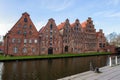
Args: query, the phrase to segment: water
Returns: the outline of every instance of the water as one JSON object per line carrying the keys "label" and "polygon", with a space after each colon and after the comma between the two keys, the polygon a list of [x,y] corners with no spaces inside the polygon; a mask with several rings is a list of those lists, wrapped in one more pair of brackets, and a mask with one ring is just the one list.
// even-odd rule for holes
{"label": "water", "polygon": [[42,60],[38,60],[22,61],[5,62],[1,62],[0,65],[0,80],[54,80],[68,76],[79,73],[87,71],[90,69],[90,62],[92,62],[95,68],[96,67],[101,67],[106,66],[108,58],[108,56],[95,56],[91,57],[87,57],[71,58],[54,59]]}

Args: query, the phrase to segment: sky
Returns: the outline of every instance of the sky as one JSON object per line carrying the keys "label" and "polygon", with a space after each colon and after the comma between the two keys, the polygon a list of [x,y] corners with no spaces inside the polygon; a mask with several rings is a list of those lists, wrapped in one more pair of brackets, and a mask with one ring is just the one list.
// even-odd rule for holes
{"label": "sky", "polygon": [[109,34],[113,32],[120,33],[119,29],[120,25],[120,0],[0,0],[0,35],[5,35],[15,24],[18,21],[22,15],[22,13],[26,12],[29,13],[32,20],[38,31],[42,28],[41,27],[47,24],[49,18],[53,18],[55,21],[57,25],[64,21],[68,18],[70,22],[71,23],[72,23],[77,19],[79,19],[80,23],[84,22],[89,17],[91,17],[94,23],[97,32],[99,29],[103,29],[103,31],[105,34],[105,35]]}

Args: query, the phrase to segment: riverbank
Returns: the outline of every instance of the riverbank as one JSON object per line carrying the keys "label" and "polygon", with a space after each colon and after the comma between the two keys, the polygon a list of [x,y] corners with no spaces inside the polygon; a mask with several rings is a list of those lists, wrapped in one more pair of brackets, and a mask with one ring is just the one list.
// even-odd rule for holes
{"label": "riverbank", "polygon": [[120,68],[119,70],[120,66],[120,65],[118,65],[113,67],[107,66],[100,68],[100,73],[97,73],[93,71],[89,71],[81,73],[74,75],[73,75],[60,79],[57,80],[119,80],[120,78],[119,73],[120,75]]}
{"label": "riverbank", "polygon": [[3,61],[10,61],[23,60],[28,60],[41,59],[51,59],[62,58],[66,58],[77,57],[81,57],[94,56],[108,55],[112,55],[110,54],[112,53],[102,52],[97,53],[99,52],[95,52],[91,53],[87,53],[73,54],[68,53],[66,54],[58,54],[46,55],[32,56],[6,56],[0,55],[0,59],[1,63]]}

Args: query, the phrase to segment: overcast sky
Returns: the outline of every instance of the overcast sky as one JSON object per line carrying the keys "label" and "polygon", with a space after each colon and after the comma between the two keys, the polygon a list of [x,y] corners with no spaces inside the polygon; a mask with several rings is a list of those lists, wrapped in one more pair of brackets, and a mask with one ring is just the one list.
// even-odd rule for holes
{"label": "overcast sky", "polygon": [[103,30],[105,34],[106,35],[112,32],[114,32],[119,33],[120,31],[120,0],[0,0],[0,35],[5,35],[13,26],[19,19],[22,15],[22,13],[27,12],[29,13],[31,18],[37,29],[38,30],[47,23],[49,18],[53,18],[55,21],[57,25],[64,21],[67,17],[70,21],[70,23],[72,23],[76,20],[74,19],[79,19],[81,23],[87,19],[89,17],[91,17],[93,20],[96,30],[103,29]]}

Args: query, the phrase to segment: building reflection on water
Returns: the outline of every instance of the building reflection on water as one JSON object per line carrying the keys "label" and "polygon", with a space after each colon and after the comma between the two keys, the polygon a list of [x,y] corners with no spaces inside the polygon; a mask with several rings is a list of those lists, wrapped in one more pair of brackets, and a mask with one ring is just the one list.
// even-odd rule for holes
{"label": "building reflection on water", "polygon": [[1,80],[53,80],[67,76],[68,76],[79,73],[86,71],[87,71],[91,68],[89,67],[91,61],[94,65],[94,66],[101,67],[106,66],[107,62],[108,62],[107,60],[108,56],[95,56],[91,57],[87,57],[71,58],[54,59],[42,60],[38,60],[22,61],[5,62],[3,63],[2,61],[0,64],[0,73],[1,77],[0,75]]}

